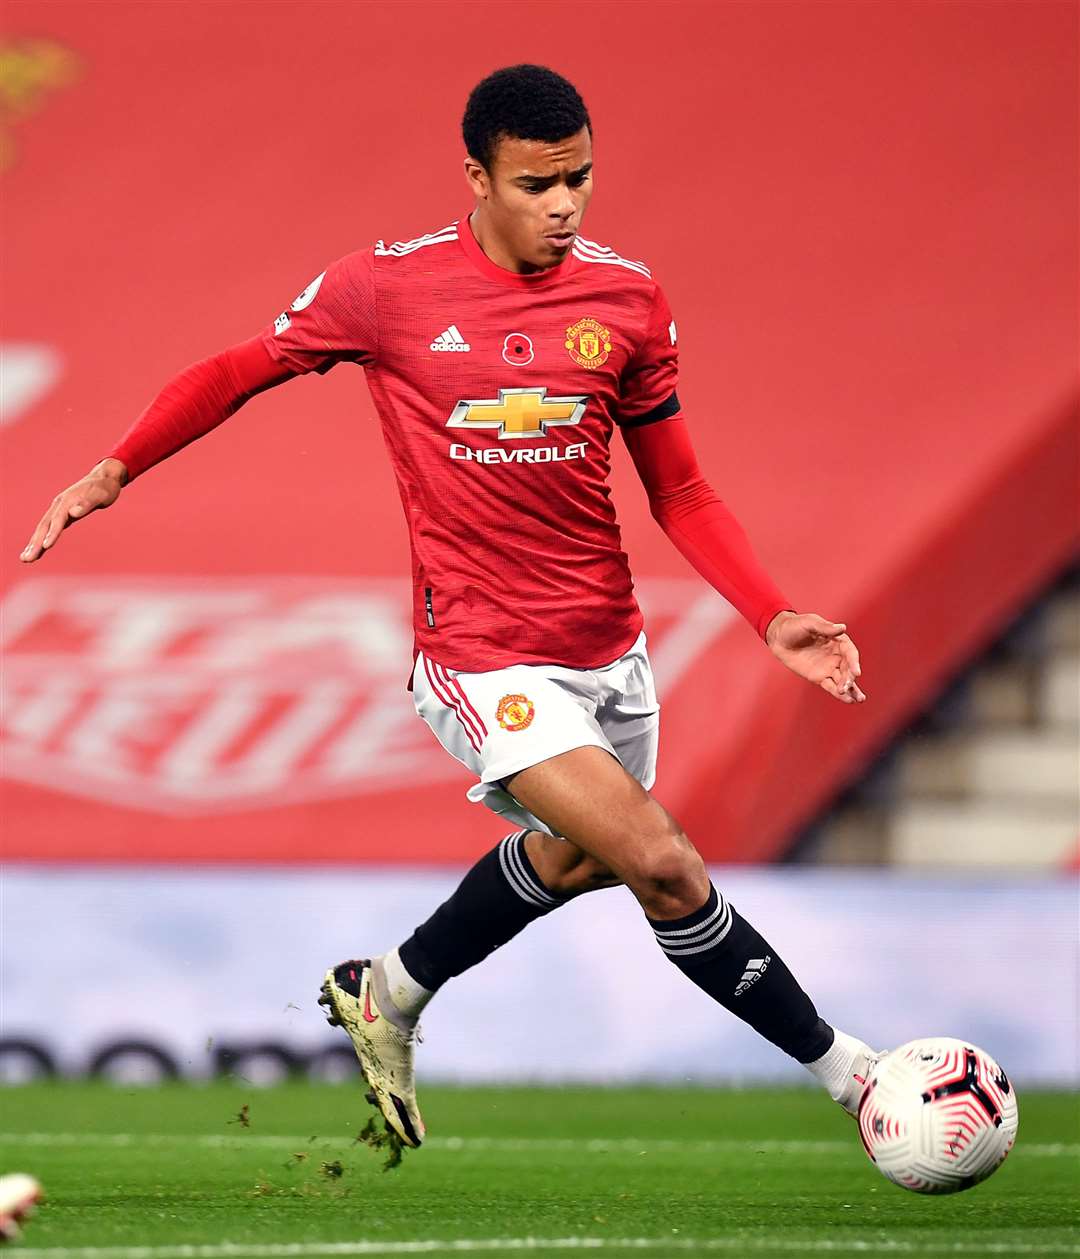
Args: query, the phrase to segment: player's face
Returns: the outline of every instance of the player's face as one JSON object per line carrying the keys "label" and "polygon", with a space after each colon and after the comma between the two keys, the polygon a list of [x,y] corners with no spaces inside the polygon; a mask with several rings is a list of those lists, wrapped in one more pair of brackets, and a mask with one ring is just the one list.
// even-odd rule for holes
{"label": "player's face", "polygon": [[555,266],[569,253],[592,192],[592,145],[587,127],[571,137],[553,142],[504,137],[499,141],[489,171],[468,158],[465,171],[478,201],[479,222],[473,221],[483,234],[480,244],[498,264],[523,273]]}

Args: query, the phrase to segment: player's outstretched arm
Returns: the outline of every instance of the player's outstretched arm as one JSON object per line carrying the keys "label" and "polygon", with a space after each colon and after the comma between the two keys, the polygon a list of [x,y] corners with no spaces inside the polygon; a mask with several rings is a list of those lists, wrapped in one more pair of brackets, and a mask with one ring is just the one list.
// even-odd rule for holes
{"label": "player's outstretched arm", "polygon": [[123,486],[147,469],[214,429],[254,395],[290,378],[297,373],[272,359],[258,337],[189,367],[169,381],[108,456],[83,477],[54,498],[19,557],[25,563],[35,562],[51,549],[68,526],[98,510],[111,506],[117,499]]}
{"label": "player's outstretched arm", "polygon": [[856,682],[861,672],[858,652],[843,626],[816,615],[796,613],[756,558],[743,528],[701,474],[685,420],[674,417],[651,423],[622,429],[636,468],[648,494],[652,514],[679,551],[755,628],[777,658],[794,672],[845,703],[860,703],[866,698]]}

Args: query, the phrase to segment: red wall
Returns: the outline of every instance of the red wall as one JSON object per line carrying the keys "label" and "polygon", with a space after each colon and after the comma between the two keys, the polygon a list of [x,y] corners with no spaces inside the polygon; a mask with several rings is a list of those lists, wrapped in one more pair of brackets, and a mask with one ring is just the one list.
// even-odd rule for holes
{"label": "red wall", "polygon": [[[213,695],[128,717],[100,701],[124,669],[87,654],[87,599],[117,576],[155,591],[198,588],[204,574],[275,601],[283,577],[392,579],[392,606],[405,606],[406,540],[370,401],[356,370],[296,382],[253,403],[221,431],[133,486],[117,509],[78,527],[44,563],[28,571],[15,558],[48,498],[97,459],[172,370],[258,330],[332,258],[377,238],[408,239],[467,210],[457,126],[467,89],[493,66],[527,58],[551,64],[579,83],[595,118],[597,171],[586,234],[653,265],[679,320],[686,402],[705,466],[798,606],[847,620],[864,653],[867,706],[843,709],[784,673],[740,624],[727,627],[665,696],[665,745],[658,791],[714,860],[769,857],[1004,618],[1066,559],[1076,544],[1077,7],[1071,3],[393,4],[8,4],[11,38],[51,40],[74,54],[72,78],[32,95],[5,127],[4,342],[52,347],[60,364],[54,384],[3,427],[5,487],[0,577],[17,610],[36,600],[40,615],[10,644],[5,796],[7,842],[13,856],[452,860],[480,851],[497,827],[460,799],[464,785],[413,750],[375,782],[303,789],[287,776],[265,794],[179,802],[146,787],[172,737]],[[635,570],[643,578],[687,577],[688,569],[653,525],[621,451],[615,489]],[[157,664],[133,683],[162,686]]]}

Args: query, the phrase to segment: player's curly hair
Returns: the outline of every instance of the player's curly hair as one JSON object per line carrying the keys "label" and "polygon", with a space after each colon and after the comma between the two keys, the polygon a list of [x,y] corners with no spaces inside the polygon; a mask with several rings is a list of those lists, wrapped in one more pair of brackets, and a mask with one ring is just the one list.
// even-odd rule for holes
{"label": "player's curly hair", "polygon": [[498,69],[476,85],[469,96],[462,123],[462,131],[467,153],[489,170],[499,140],[506,136],[529,140],[556,141],[575,134],[584,127],[592,128],[588,112],[578,91],[568,80],[545,66],[520,64]]}

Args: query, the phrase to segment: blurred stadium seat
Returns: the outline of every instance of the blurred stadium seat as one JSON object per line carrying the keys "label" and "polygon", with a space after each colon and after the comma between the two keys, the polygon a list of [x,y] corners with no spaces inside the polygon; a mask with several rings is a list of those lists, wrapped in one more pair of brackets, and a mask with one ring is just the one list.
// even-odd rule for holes
{"label": "blurred stadium seat", "polygon": [[997,645],[945,693],[945,697],[901,739],[866,788],[858,789],[805,838],[803,858],[835,863],[886,864],[932,868],[1058,868],[1076,863],[1078,852],[1080,770],[1080,590],[1073,579],[1035,604]]}

